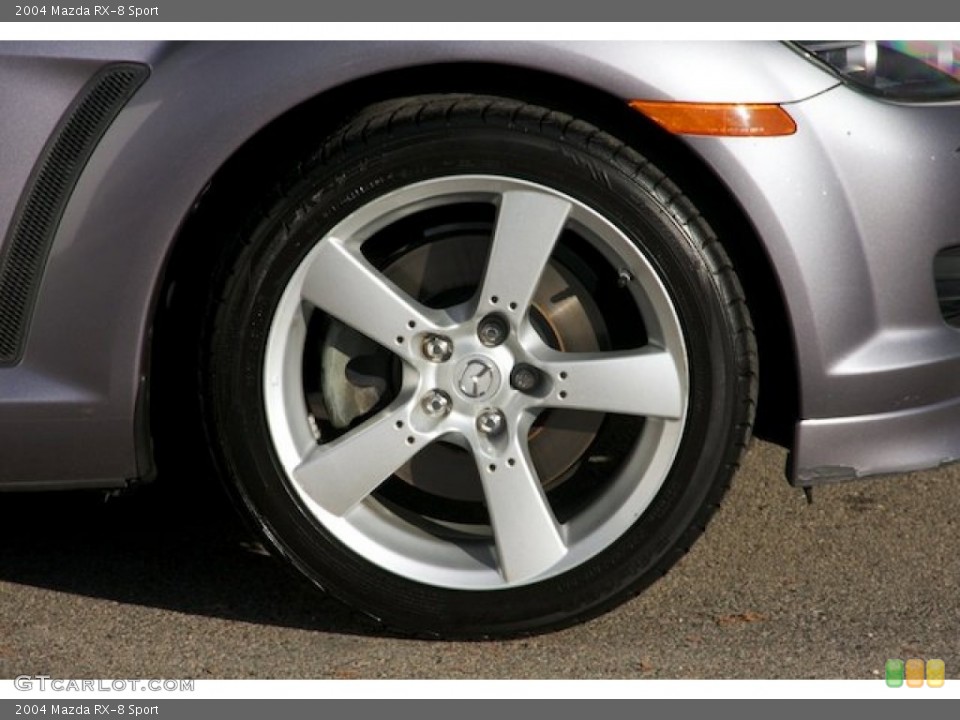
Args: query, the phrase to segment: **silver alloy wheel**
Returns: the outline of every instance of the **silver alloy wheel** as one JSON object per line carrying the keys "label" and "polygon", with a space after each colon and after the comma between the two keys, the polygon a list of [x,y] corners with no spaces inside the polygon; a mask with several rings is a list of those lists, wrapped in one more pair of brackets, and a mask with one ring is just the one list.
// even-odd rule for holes
{"label": "silver alloy wheel", "polygon": [[[666,479],[681,442],[688,404],[687,352],[676,310],[656,272],[638,248],[614,224],[578,200],[541,185],[501,176],[472,175],[444,177],[413,184],[370,201],[318,240],[289,279],[271,322],[263,368],[263,390],[271,441],[289,483],[309,512],[339,541],[365,559],[399,575],[424,584],[457,589],[496,589],[525,585],[564,573],[605,550],[637,522]],[[399,220],[430,208],[467,202],[487,202],[498,208],[488,264],[478,293],[471,303],[440,309],[424,306],[399,289],[366,259],[360,249],[377,232]],[[533,328],[528,311],[540,279],[562,231],[570,229],[588,239],[628,284],[646,329],[647,345],[635,349],[600,352],[562,352],[549,347]],[[331,441],[318,436],[304,392],[303,364],[309,317],[315,309],[327,314],[394,353],[402,363],[402,386],[386,407]],[[559,523],[531,461],[527,440],[538,414],[551,407],[644,417],[643,429],[625,460],[594,501]],[[439,441],[457,444],[473,453],[493,533],[436,533],[392,510],[375,496],[376,489],[426,446]],[[478,337],[478,326],[491,315],[504,319],[509,331],[503,342],[491,347]],[[541,380],[534,393],[517,391],[508,380],[518,364],[537,369]],[[423,343],[434,336],[451,342],[452,354],[426,356]],[[450,400],[441,412],[431,411],[423,401],[441,396]],[[488,430],[491,413],[501,413],[505,428]]]}

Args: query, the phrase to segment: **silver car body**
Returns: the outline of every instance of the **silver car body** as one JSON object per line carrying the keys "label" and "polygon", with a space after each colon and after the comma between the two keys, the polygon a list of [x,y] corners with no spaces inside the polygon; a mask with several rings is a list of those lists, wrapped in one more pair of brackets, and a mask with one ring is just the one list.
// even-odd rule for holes
{"label": "silver car body", "polygon": [[[798,125],[795,135],[757,138],[682,137],[682,142],[726,190],[756,234],[780,294],[793,347],[781,348],[797,388],[790,480],[802,484],[933,466],[960,458],[960,334],[942,319],[933,279],[933,260],[938,250],[960,244],[960,103],[898,104],[860,94],[781,43],[422,42],[220,43],[6,43],[0,45],[0,255],[8,264],[16,225],[35,183],[39,162],[71,106],[101,69],[120,62],[142,65],[150,73],[111,121],[65,197],[24,323],[21,353],[0,367],[0,486],[4,489],[115,488],[152,472],[148,399],[151,331],[170,256],[185,223],[219,168],[271,122],[310,100],[321,107],[336,89],[402,71],[411,83],[429,68],[466,63],[489,68],[491,76],[522,70],[617,99],[783,104]],[[324,112],[335,118],[342,111],[332,99]]]}

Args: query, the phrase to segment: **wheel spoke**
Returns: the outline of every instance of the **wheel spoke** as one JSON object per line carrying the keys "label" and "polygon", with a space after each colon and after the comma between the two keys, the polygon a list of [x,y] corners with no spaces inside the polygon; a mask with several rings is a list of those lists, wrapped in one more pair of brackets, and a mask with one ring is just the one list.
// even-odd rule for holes
{"label": "wheel spoke", "polygon": [[525,452],[517,446],[510,455],[513,465],[506,461],[491,461],[476,453],[487,506],[493,528],[502,577],[508,582],[519,582],[539,575],[557,563],[568,551],[536,473]]}
{"label": "wheel spoke", "polygon": [[649,346],[639,350],[603,353],[542,353],[540,368],[554,379],[553,392],[540,403],[548,406],[671,419],[676,420],[682,416],[684,400],[683,382],[678,367],[671,354],[661,349]]}
{"label": "wheel spoke", "polygon": [[404,405],[397,408],[385,410],[342,437],[312,449],[293,473],[293,477],[303,490],[321,507],[338,516],[344,515],[363,500],[420,450],[426,444],[423,437],[409,431],[407,420],[408,407]]}
{"label": "wheel spoke", "polygon": [[351,251],[335,238],[328,238],[322,242],[303,283],[301,294],[307,302],[335,317],[355,330],[388,349],[410,359],[416,356],[411,337],[412,333],[435,332],[438,328],[435,318],[428,317],[428,310],[405,294],[362,258]]}
{"label": "wheel spoke", "polygon": [[570,211],[570,204],[563,199],[542,193],[527,191],[510,191],[502,195],[495,231],[480,298],[482,308],[496,296],[499,306],[509,307],[513,304],[523,313],[529,305],[539,283],[540,278]]}

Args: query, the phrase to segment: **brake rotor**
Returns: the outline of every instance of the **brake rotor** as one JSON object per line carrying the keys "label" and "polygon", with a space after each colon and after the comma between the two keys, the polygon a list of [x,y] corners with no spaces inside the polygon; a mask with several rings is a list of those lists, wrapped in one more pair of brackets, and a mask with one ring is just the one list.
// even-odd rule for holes
{"label": "brake rotor", "polygon": [[[323,339],[321,389],[327,417],[336,428],[344,428],[375,409],[396,392],[391,383],[390,363],[395,361],[391,353],[343,324],[333,320]],[[381,271],[389,280],[422,303],[436,307],[451,305],[471,297],[480,283],[489,249],[490,236],[459,233],[428,241],[390,261]],[[531,322],[547,344],[561,351],[584,352],[598,351],[607,332],[599,311],[584,286],[564,267],[551,259],[544,271],[532,303]],[[530,455],[545,491],[558,486],[575,471],[599,431],[604,416],[600,413],[553,409],[541,414],[528,436]],[[396,472],[397,477],[423,493],[452,501],[481,502],[484,496],[473,456],[462,448],[445,442],[434,442]]]}

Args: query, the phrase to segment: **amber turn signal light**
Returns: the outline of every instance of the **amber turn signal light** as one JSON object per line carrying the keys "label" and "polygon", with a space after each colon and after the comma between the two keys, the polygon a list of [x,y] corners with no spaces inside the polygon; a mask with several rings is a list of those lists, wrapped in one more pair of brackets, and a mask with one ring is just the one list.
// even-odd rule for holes
{"label": "amber turn signal light", "polygon": [[796,132],[796,124],[789,114],[780,105],[768,104],[693,103],[634,100],[629,103],[632,108],[640,112],[672,133],[717,136],[753,137],[790,135]]}

